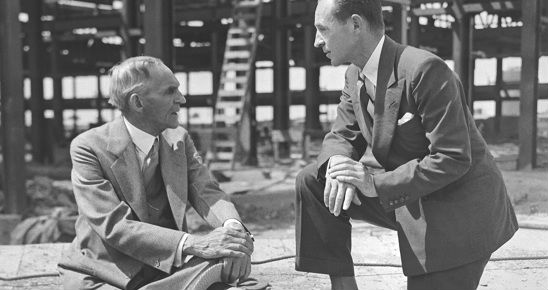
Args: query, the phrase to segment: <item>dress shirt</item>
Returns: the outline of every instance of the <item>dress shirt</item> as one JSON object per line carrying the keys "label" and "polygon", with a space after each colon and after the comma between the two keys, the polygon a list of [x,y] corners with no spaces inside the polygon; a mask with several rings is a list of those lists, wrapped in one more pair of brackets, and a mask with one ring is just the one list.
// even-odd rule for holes
{"label": "dress shirt", "polygon": [[[376,89],[378,73],[378,70],[382,48],[385,40],[385,36],[383,35],[370,57],[367,62],[362,69],[361,72],[374,86],[374,89]],[[374,101],[375,96],[375,92],[372,92],[373,93],[372,97]]]}

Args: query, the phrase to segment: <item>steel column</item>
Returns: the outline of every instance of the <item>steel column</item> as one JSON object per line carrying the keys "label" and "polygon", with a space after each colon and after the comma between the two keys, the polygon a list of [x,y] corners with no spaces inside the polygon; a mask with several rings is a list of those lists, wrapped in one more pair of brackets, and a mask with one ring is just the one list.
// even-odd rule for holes
{"label": "steel column", "polygon": [[[59,63],[60,62],[59,55],[59,47],[58,34],[56,30],[52,30],[51,33],[50,54],[51,72],[51,76],[53,80],[53,90],[52,109],[54,112],[54,133],[56,134],[55,139],[59,142],[64,142],[65,137],[65,133],[63,111],[63,100],[62,77],[60,74]],[[55,2],[53,9],[54,18],[57,18],[58,6]]]}
{"label": "steel column", "polygon": [[419,17],[413,14],[410,14],[410,23],[408,44],[415,47],[419,47],[420,41],[419,39],[420,31]]}
{"label": "steel column", "polygon": [[459,76],[465,92],[466,92],[466,101],[471,111],[473,107],[471,93],[471,89],[473,86],[473,81],[470,80],[471,72],[471,51],[473,33],[472,32],[473,28],[471,24],[472,17],[468,14],[464,14],[453,23],[453,58],[455,65],[455,71]]}
{"label": "steel column", "polygon": [[279,25],[279,19],[285,19],[288,14],[287,6],[288,0],[278,0],[274,2],[275,13],[273,29],[274,65],[273,69],[274,77],[274,87],[275,93],[273,121],[273,141],[277,143],[278,158],[288,158],[290,153],[290,140],[288,140],[288,132],[290,123],[289,114],[290,101],[289,84],[289,51],[288,30],[286,26]]}
{"label": "steel column", "polygon": [[497,138],[500,134],[501,130],[502,108],[502,104],[501,91],[503,88],[503,66],[502,68],[503,61],[503,57],[497,57],[496,70],[496,79],[494,88],[495,88],[494,96],[495,98],[495,108],[494,127],[495,135]]}
{"label": "steel column", "polygon": [[123,24],[121,28],[121,35],[124,41],[122,53],[122,59],[126,59],[133,56],[136,56],[137,54],[138,39],[131,35],[131,29],[137,28],[137,21],[138,1],[132,0],[123,0],[123,8],[121,13]]}
{"label": "steel column", "polygon": [[31,87],[30,107],[32,116],[31,133],[31,137],[33,161],[40,163],[45,163],[46,155],[45,148],[46,150],[47,131],[45,127],[44,108],[44,99],[43,80],[44,74],[43,69],[44,65],[42,57],[44,48],[42,37],[42,27],[41,23],[42,5],[42,1],[27,0],[29,9],[28,13],[29,17],[29,30],[27,36],[30,50],[28,52],[28,62]]}
{"label": "steel column", "polygon": [[145,5],[144,20],[145,50],[145,54],[147,55],[156,57],[162,60],[168,67],[173,68],[173,20],[172,0],[164,0],[160,1],[156,0],[144,0]]}
{"label": "steel column", "polygon": [[528,0],[522,2],[522,21],[523,23],[521,35],[521,53],[522,57],[520,91],[520,106],[519,129],[519,155],[517,165],[517,169],[531,169],[536,167],[537,147],[536,141],[537,135],[537,114],[538,86],[539,50],[540,40],[540,26],[541,0]]}
{"label": "steel column", "polygon": [[403,4],[393,4],[392,7],[393,27],[392,38],[396,41],[402,44],[408,44],[408,39],[407,35],[408,27],[407,18],[408,14],[407,10],[408,6]]}
{"label": "steel column", "polygon": [[24,212],[27,206],[27,201],[25,183],[25,151],[24,147],[25,141],[24,133],[25,129],[24,116],[23,75],[21,29],[21,25],[18,18],[20,11],[20,1],[0,1],[0,47],[0,83],[1,111],[3,170],[3,188],[6,199],[5,206],[6,213],[15,214],[20,214]]}
{"label": "steel column", "polygon": [[244,159],[242,163],[246,165],[253,166],[258,166],[257,147],[257,131],[256,108],[257,104],[256,100],[257,96],[256,91],[256,68],[254,64],[250,73],[249,94],[249,109],[244,106],[244,110],[247,110],[247,114],[249,119],[249,124],[248,128],[242,128],[245,130],[249,130],[249,138],[241,138],[241,142],[249,142],[248,146],[249,148],[248,152],[245,152]]}
{"label": "steel column", "polygon": [[319,71],[319,67],[315,65],[315,46],[314,48],[315,29],[313,25],[306,25],[304,28],[304,53],[306,73],[306,87],[304,92],[305,98],[305,107],[306,112],[305,119],[305,134],[314,131],[321,131],[322,127],[320,121],[320,112],[319,108],[320,104]]}
{"label": "steel column", "polygon": [[103,106],[102,107],[103,99],[103,95],[101,89],[101,74],[97,74],[97,102],[96,106],[97,112],[97,125],[99,125],[103,124],[102,112]]}

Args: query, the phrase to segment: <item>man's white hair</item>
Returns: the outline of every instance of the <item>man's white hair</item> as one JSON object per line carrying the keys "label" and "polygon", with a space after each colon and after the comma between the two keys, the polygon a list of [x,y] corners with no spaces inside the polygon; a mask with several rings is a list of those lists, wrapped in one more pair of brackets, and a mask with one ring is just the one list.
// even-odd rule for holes
{"label": "man's white hair", "polygon": [[138,56],[127,59],[111,68],[109,72],[110,76],[110,84],[109,103],[120,110],[123,114],[127,112],[129,108],[128,102],[130,96],[134,93],[146,93],[145,83],[150,77],[150,68],[157,66],[164,66],[163,62],[158,58],[147,56]]}

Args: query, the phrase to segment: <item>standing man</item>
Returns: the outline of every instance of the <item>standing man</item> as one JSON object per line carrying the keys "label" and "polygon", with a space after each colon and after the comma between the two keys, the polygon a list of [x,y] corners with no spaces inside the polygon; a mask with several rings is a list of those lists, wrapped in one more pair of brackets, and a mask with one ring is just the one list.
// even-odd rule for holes
{"label": "standing man", "polygon": [[[501,175],[467,107],[464,91],[458,78],[440,58],[426,51],[398,44],[385,35],[380,0],[319,0],[315,13],[316,38],[315,46],[321,48],[334,66],[351,62],[345,76],[345,83],[335,121],[330,132],[326,135],[317,163],[307,166],[297,178],[297,249],[296,270],[329,274],[333,289],[357,289],[351,254],[351,231],[350,218],[362,220],[397,231],[404,274],[408,277],[408,289],[426,290],[430,289],[459,290],[476,289],[485,266],[493,252],[512,237],[518,225]],[[373,175],[368,163],[362,157],[369,145],[373,154],[373,162],[381,165],[384,171]]]}
{"label": "standing man", "polygon": [[[64,289],[206,289],[214,283],[214,289],[226,289],[230,285],[216,282],[232,282],[245,279],[250,274],[250,256],[253,251],[252,237],[243,225],[232,203],[224,199],[224,195],[203,164],[189,135],[178,123],[178,112],[186,100],[178,89],[179,83],[172,72],[159,59],[143,56],[128,59],[111,69],[110,103],[122,111],[122,117],[78,136],[71,144],[72,179],[79,215],[76,225],[76,237],[60,266]],[[206,235],[200,236],[187,233],[185,214],[187,206],[191,206],[215,229]]]}

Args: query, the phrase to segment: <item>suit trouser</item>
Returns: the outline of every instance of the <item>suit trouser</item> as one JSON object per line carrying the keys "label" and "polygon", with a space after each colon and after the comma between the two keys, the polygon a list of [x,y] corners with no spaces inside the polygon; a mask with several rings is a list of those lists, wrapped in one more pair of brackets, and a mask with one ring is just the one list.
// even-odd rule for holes
{"label": "suit trouser", "polygon": [[[323,203],[323,192],[326,180],[317,178],[316,164],[311,164],[304,168],[297,177],[296,184],[296,270],[301,271],[327,274],[335,276],[354,276],[353,260],[351,254],[351,225],[349,219],[363,220],[376,225],[394,230],[398,228],[393,211],[387,214],[381,206],[377,198],[369,198],[360,194],[359,198],[362,204],[359,206],[352,204],[348,210],[343,212],[336,218]],[[423,290],[432,289],[459,289],[463,290],[476,288],[484,268],[490,256],[482,258],[475,262],[449,270],[408,277],[408,289],[419,289]]]}
{"label": "suit trouser", "polygon": [[[150,290],[171,289],[182,290],[194,288],[194,284],[196,279],[209,268],[216,264],[218,260],[205,260],[197,257],[193,257],[180,269],[170,275],[162,272],[151,267],[147,267],[133,278],[127,285],[127,289],[141,289]],[[63,289],[69,290],[108,290],[121,289],[107,283],[96,277],[59,267],[58,268],[63,286]]]}

